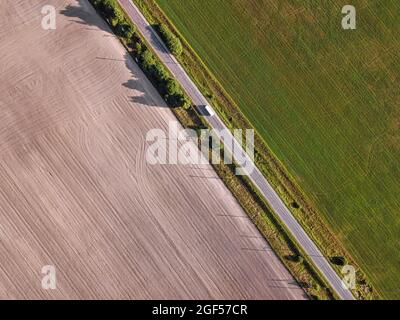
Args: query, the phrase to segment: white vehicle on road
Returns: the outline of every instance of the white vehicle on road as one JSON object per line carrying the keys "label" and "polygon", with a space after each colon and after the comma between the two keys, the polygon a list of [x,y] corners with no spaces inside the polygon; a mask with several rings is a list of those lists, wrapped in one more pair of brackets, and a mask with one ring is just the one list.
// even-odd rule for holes
{"label": "white vehicle on road", "polygon": [[200,105],[199,104],[198,109],[201,115],[211,117],[215,115],[215,113],[211,106],[209,105]]}

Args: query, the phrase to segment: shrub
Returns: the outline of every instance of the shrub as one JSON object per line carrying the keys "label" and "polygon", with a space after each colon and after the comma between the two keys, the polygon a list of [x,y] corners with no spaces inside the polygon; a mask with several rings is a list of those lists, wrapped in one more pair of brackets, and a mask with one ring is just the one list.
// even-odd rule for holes
{"label": "shrub", "polygon": [[114,14],[111,18],[111,25],[115,28],[119,25],[124,25],[125,23],[124,14],[118,9],[114,9]]}
{"label": "shrub", "polygon": [[183,50],[182,45],[180,41],[177,37],[172,37],[169,43],[169,48],[173,55],[177,56],[178,57],[181,55]]}
{"label": "shrub", "polygon": [[187,101],[183,94],[182,93],[178,93],[176,94],[167,96],[166,100],[169,106],[174,107],[172,108],[186,107],[187,103]]}
{"label": "shrub", "polygon": [[168,48],[171,52],[174,55],[178,57],[182,54],[183,49],[182,44],[179,38],[174,35],[168,28],[166,25],[160,25],[158,29],[161,36],[165,42]]}
{"label": "shrub", "polygon": [[161,95],[164,96],[167,94],[167,89],[166,87],[169,76],[166,70],[162,64],[160,63],[156,63],[152,68],[150,77],[153,77],[154,81],[155,81]]}
{"label": "shrub", "polygon": [[145,72],[149,74],[152,67],[155,63],[155,60],[153,54],[148,50],[143,50],[139,58],[139,61],[142,68]]}
{"label": "shrub", "polygon": [[178,83],[174,80],[170,78],[167,82],[166,85],[167,95],[173,95],[178,94],[180,93],[180,89]]}
{"label": "shrub", "polygon": [[138,42],[134,42],[133,47],[133,49],[137,57],[141,56],[143,52],[145,49],[142,44],[143,43]]}
{"label": "shrub", "polygon": [[331,258],[331,262],[336,265],[343,266],[347,264],[346,259],[345,257],[339,256],[335,256]]}
{"label": "shrub", "polygon": [[299,209],[300,207],[300,205],[296,202],[295,201],[291,203],[291,207],[295,209]]}
{"label": "shrub", "polygon": [[94,3],[94,4],[105,17],[111,21],[115,18],[115,3],[112,1],[114,0],[95,0]]}
{"label": "shrub", "polygon": [[182,92],[177,82],[173,79],[169,78],[166,82],[165,88],[166,90],[165,97],[168,104],[172,107],[182,107],[184,104],[184,97]]}
{"label": "shrub", "polygon": [[129,24],[125,23],[118,23],[116,27],[116,34],[127,39],[128,40],[130,40],[134,33],[135,32],[133,28]]}

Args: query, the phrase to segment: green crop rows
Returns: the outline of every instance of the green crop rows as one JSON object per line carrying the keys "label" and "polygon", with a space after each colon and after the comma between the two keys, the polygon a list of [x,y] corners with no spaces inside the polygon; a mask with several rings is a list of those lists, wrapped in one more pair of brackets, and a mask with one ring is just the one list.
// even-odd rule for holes
{"label": "green crop rows", "polygon": [[341,28],[341,9],[348,1],[241,0],[156,0],[163,10],[217,78],[276,155],[284,164],[336,234],[384,297],[400,297],[400,54],[400,2],[396,0],[364,1],[358,0],[351,2],[357,9],[357,30],[347,32]]}

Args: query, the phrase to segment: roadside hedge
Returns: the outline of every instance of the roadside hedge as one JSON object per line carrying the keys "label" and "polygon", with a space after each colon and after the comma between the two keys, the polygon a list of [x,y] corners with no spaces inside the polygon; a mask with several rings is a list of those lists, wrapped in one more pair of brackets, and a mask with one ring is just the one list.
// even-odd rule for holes
{"label": "roadside hedge", "polygon": [[[130,51],[142,70],[166,102],[169,107],[181,107],[188,108],[190,103],[176,80],[172,78],[161,62],[156,57],[147,47],[138,33],[135,26],[127,20],[123,11],[115,0],[89,0],[101,16],[106,20],[117,36],[121,38],[131,50]],[[172,53],[182,53],[182,46],[179,40],[173,34],[168,34],[166,42],[168,47],[172,46],[170,49]],[[179,42],[179,45],[174,39],[175,37]]]}
{"label": "roadside hedge", "polygon": [[158,31],[171,53],[177,57],[181,55],[183,51],[183,47],[181,42],[180,39],[173,34],[166,25],[162,24],[158,26]]}

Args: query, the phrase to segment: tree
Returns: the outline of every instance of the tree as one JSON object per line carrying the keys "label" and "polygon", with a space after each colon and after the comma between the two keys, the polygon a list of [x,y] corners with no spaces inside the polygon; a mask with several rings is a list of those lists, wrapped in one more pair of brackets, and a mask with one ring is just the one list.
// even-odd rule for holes
{"label": "tree", "polygon": [[161,36],[165,42],[168,48],[171,52],[174,55],[178,57],[182,54],[183,50],[182,44],[179,38],[174,35],[168,28],[167,26],[163,24],[159,26],[159,32]]}
{"label": "tree", "polygon": [[174,36],[174,37],[171,38],[169,44],[169,49],[174,56],[178,57],[182,54],[183,50],[183,48],[181,42],[178,38]]}
{"label": "tree", "polygon": [[135,42],[133,46],[133,50],[134,50],[137,56],[141,56],[144,50],[143,46],[140,42],[136,41],[138,42]]}
{"label": "tree", "polygon": [[145,72],[148,73],[150,72],[151,68],[155,63],[155,60],[153,54],[148,50],[144,50],[141,55],[139,60],[142,67]]}
{"label": "tree", "polygon": [[167,93],[167,94],[172,96],[173,95],[178,94],[180,93],[180,89],[178,84],[175,80],[170,78],[170,80],[169,78],[166,85]]}
{"label": "tree", "polygon": [[125,22],[121,22],[123,23],[118,23],[115,28],[116,30],[116,34],[130,41],[133,36],[135,33],[135,29],[129,24]]}
{"label": "tree", "polygon": [[103,12],[107,19],[110,19],[110,21],[115,18],[115,15],[114,4],[112,0],[105,0],[99,3],[99,8],[101,12]]}
{"label": "tree", "polygon": [[125,20],[124,15],[121,11],[121,10],[116,9],[118,10],[114,10],[114,14],[112,18],[111,16],[111,25],[114,27],[118,27],[116,26],[125,24]]}
{"label": "tree", "polygon": [[347,264],[346,258],[342,256],[333,256],[335,257],[331,257],[331,262],[336,265],[343,266]]}

